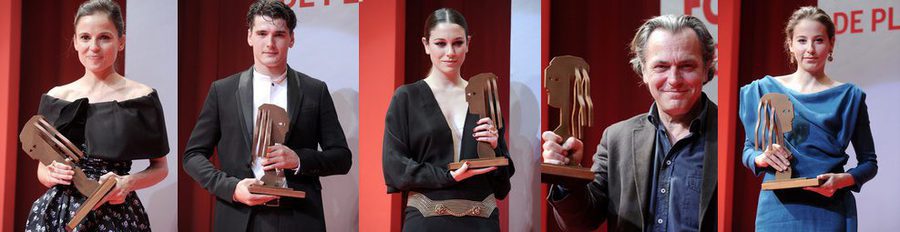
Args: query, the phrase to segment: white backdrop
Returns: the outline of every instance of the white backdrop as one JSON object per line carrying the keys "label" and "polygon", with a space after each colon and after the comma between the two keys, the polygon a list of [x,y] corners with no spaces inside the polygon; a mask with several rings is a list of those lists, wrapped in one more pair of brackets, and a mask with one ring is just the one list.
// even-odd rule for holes
{"label": "white backdrop", "polygon": [[542,71],[541,66],[541,1],[513,0],[511,5],[510,72],[510,102],[508,144],[510,154],[516,168],[516,173],[511,179],[512,188],[508,197],[509,203],[509,231],[541,231],[541,206],[544,202],[541,194],[539,165],[541,161],[540,148],[541,110],[540,105]]}
{"label": "white backdrop", "polygon": [[[661,0],[660,5],[660,14],[670,14],[681,15],[685,14],[697,17],[706,24],[708,30],[716,41],[716,52],[718,55],[718,0]],[[705,85],[704,86],[703,90],[712,101],[718,103],[718,76],[717,76]]]}
{"label": "white backdrop", "polygon": [[[179,156],[177,152],[177,118],[178,91],[177,86],[178,75],[177,70],[177,26],[177,5],[177,0],[158,0],[154,1],[128,1],[127,8],[125,74],[127,78],[143,83],[157,90],[164,110],[170,153],[166,156],[168,165],[168,175],[162,182],[149,188],[137,191],[149,216],[151,227],[154,231],[177,231],[177,179]],[[147,160],[134,161],[131,172],[132,174],[146,169],[149,164]]]}
{"label": "white backdrop", "polygon": [[[900,199],[900,188],[897,184],[900,179],[900,169],[896,168],[900,161],[900,157],[895,154],[900,149],[899,136],[900,125],[897,121],[900,111],[897,101],[900,97],[900,40],[900,1],[852,1],[852,5],[844,1],[828,0],[820,0],[818,6],[833,16],[837,31],[833,62],[826,65],[826,73],[832,78],[838,81],[856,84],[867,94],[868,111],[880,170],[875,178],[864,185],[861,192],[855,195],[857,201],[860,231],[896,231],[900,226]],[[852,147],[847,149],[851,157],[846,168],[856,167],[855,154]]]}
{"label": "white backdrop", "polygon": [[301,7],[299,1],[287,1],[298,15],[298,22],[295,32],[295,44],[288,54],[288,63],[294,69],[318,79],[326,82],[333,98],[338,117],[353,155],[353,165],[348,175],[339,175],[322,178],[323,186],[323,200],[328,231],[358,231],[358,208],[359,126],[359,23],[358,4],[341,1],[330,1],[330,5],[324,5],[324,1],[301,1],[313,5]]}

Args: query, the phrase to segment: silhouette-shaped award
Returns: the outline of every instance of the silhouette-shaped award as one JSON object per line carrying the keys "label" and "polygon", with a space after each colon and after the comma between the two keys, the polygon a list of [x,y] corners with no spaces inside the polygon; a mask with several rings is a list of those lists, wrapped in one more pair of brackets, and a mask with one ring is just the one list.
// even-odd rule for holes
{"label": "silhouette-shaped award", "polygon": [[[282,108],[272,104],[263,104],[258,109],[257,118],[253,133],[252,158],[252,162],[257,162],[257,158],[263,158],[268,156],[267,148],[277,143],[284,143],[285,137],[290,127],[289,118],[286,111]],[[275,195],[276,196],[298,198],[305,198],[305,192],[301,191],[297,191],[287,187],[283,169],[268,170],[260,179],[263,183],[262,185],[253,184],[248,187],[249,192],[255,194]],[[279,199],[268,201],[265,205],[270,206],[279,206]]]}
{"label": "silhouette-shaped award", "polygon": [[20,133],[19,138],[22,144],[22,148],[31,158],[39,161],[44,165],[49,165],[55,161],[72,167],[74,174],[71,182],[81,194],[88,197],[78,208],[72,218],[66,225],[66,231],[73,231],[87,215],[110,191],[117,183],[117,178],[109,178],[101,184],[96,180],[88,178],[82,169],[76,165],[86,155],[80,150],[46,121],[42,115],[35,115],[27,122]]}
{"label": "silhouette-shaped award", "polygon": [[[496,129],[498,130],[504,127],[498,92],[499,90],[496,80],[497,76],[491,73],[482,73],[470,78],[465,89],[466,95],[466,100],[469,105],[469,113],[478,115],[480,118],[489,117],[494,123]],[[454,162],[447,165],[450,170],[459,169],[463,163],[468,162],[470,168],[480,168],[496,166],[508,166],[508,159],[502,156],[498,157],[489,143],[485,142],[478,142],[477,147],[478,159],[473,159],[459,160],[459,157],[455,157]]]}
{"label": "silhouette-shaped award", "polygon": [[[757,112],[757,121],[754,130],[754,139],[755,149],[759,150],[763,150],[773,144],[777,144],[783,147],[790,154],[790,150],[785,145],[785,138],[784,133],[791,132],[794,115],[793,105],[786,95],[775,93],[767,93],[760,100]],[[776,176],[775,180],[765,181],[761,187],[764,190],[771,190],[818,186],[824,182],[816,178],[792,178],[792,169],[789,165],[785,170],[776,172]],[[762,133],[762,144],[760,144],[760,133]]]}
{"label": "silhouette-shaped award", "polygon": [[[559,109],[559,123],[554,132],[565,140],[572,137],[582,140],[584,138],[583,127],[591,127],[593,123],[593,106],[590,94],[590,78],[588,74],[590,67],[582,58],[573,56],[559,56],[552,59],[545,71],[544,78],[544,84],[547,91],[549,106]],[[541,164],[542,181],[552,182],[560,178],[573,178],[583,180],[593,180],[594,175],[589,168],[581,167],[579,163],[573,162],[567,165]]]}

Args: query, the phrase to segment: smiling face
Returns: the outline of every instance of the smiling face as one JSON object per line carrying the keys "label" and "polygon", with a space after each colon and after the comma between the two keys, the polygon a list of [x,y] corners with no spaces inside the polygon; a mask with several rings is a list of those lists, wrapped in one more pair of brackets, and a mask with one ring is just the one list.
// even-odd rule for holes
{"label": "smiling face", "polygon": [[803,70],[810,73],[820,73],[824,72],[825,65],[828,57],[832,52],[834,44],[833,38],[829,38],[825,25],[811,19],[802,19],[794,28],[793,35],[790,42],[789,50],[794,61],[796,61],[798,70]]}
{"label": "smiling face", "polygon": [[88,72],[105,74],[111,72],[117,58],[118,52],[123,50],[125,43],[124,36],[120,38],[116,27],[106,13],[99,12],[94,14],[80,17],[75,26],[75,33],[73,41],[73,46],[78,54],[79,60]]}
{"label": "smiling face", "polygon": [[[264,16],[256,16],[251,28],[248,31],[248,44],[253,48],[254,62],[254,66],[258,71],[271,70],[283,71],[286,67],[287,63],[287,51],[294,45],[294,38],[293,33],[288,27],[285,19],[274,19]],[[271,75],[279,75],[282,73],[268,73]]]}
{"label": "smiling face", "polygon": [[425,52],[429,55],[432,63],[432,70],[443,73],[449,77],[454,77],[459,75],[460,69],[465,60],[470,40],[466,33],[465,29],[460,25],[452,23],[439,23],[431,30],[429,38],[421,38]]}
{"label": "smiling face", "polygon": [[643,81],[647,86],[656,103],[659,110],[673,117],[688,114],[701,95],[703,83],[707,76],[708,70],[703,61],[700,43],[695,33],[689,29],[684,29],[674,33],[664,29],[657,29],[650,34],[646,47],[645,58],[646,62],[643,66],[642,77]]}

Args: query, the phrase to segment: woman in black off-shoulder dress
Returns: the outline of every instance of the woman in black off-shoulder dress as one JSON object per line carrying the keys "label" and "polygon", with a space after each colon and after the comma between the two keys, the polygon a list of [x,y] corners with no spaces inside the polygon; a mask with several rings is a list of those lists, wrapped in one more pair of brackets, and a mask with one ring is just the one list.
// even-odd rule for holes
{"label": "woman in black off-shoulder dress", "polygon": [[[75,18],[75,34],[73,38],[73,45],[85,70],[84,75],[75,81],[52,89],[42,96],[38,112],[86,155],[74,165],[83,170],[87,177],[102,182],[114,177],[118,182],[96,208],[76,227],[74,231],[151,231],[149,218],[141,202],[134,191],[154,185],[163,180],[168,174],[165,156],[169,151],[163,112],[157,91],[145,85],[125,78],[116,72],[114,65],[119,52],[124,49],[124,23],[119,5],[110,0],[88,0],[80,6]],[[26,222],[25,231],[63,231],[79,207],[87,199],[71,183],[73,174],[72,167],[64,163],[54,162],[48,165],[39,163],[37,170],[38,181],[49,189],[33,203]],[[130,174],[132,160],[149,159],[149,168]]]}

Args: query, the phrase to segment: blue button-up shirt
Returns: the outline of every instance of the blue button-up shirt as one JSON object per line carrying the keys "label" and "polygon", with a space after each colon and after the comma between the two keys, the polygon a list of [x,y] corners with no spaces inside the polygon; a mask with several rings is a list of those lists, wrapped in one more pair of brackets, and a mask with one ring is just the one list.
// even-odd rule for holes
{"label": "blue button-up shirt", "polygon": [[696,118],[691,121],[689,135],[671,144],[666,129],[660,122],[658,112],[655,103],[651,108],[648,118],[656,127],[656,140],[653,166],[651,178],[650,209],[652,221],[645,227],[645,231],[698,231],[699,226],[700,199],[703,174],[703,165],[705,146],[704,134],[707,106],[706,100],[701,98],[698,102],[701,109]]}

